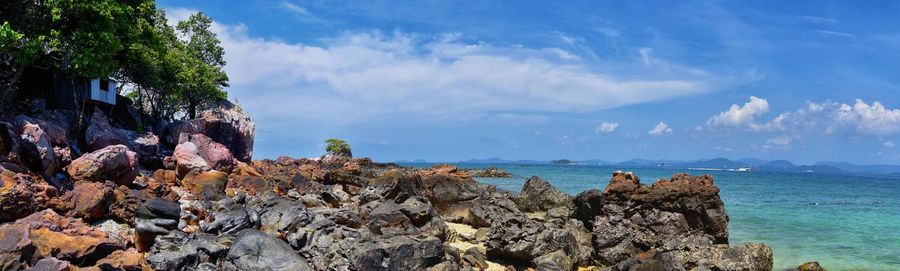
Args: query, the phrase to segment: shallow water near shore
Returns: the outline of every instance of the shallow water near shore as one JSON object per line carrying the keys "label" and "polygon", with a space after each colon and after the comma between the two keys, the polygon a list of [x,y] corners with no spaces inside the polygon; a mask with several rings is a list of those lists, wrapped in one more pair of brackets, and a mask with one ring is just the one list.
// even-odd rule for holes
{"label": "shallow water near shore", "polygon": [[[477,178],[481,182],[494,185],[501,189],[518,192],[528,176],[536,175],[550,182],[561,190],[572,195],[588,189],[603,189],[608,182],[612,172],[616,170],[632,171],[647,185],[659,178],[667,178],[678,172],[687,172],[693,175],[712,174],[730,217],[729,227],[730,241],[732,245],[744,242],[764,242],[774,249],[775,270],[792,268],[806,261],[819,261],[827,270],[900,270],[900,178],[883,176],[828,175],[822,174],[708,171],[650,168],[626,168],[606,166],[569,165],[467,164],[455,164],[463,168],[482,168],[495,166],[512,173],[512,178]],[[430,166],[430,164],[403,164],[407,166]]]}

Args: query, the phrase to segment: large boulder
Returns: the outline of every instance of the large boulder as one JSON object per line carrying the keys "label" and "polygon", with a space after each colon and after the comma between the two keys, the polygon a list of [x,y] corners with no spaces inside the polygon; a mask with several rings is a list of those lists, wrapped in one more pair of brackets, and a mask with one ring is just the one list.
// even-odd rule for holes
{"label": "large boulder", "polygon": [[494,258],[525,266],[535,266],[540,263],[534,261],[548,254],[561,251],[569,258],[564,261],[570,263],[578,262],[580,257],[590,256],[588,251],[583,251],[575,234],[566,229],[558,227],[550,223],[544,224],[534,220],[530,220],[522,216],[508,216],[501,218],[496,218],[491,226],[486,245],[488,258]]}
{"label": "large boulder", "polygon": [[589,228],[593,226],[594,217],[602,212],[603,200],[602,191],[595,189],[591,189],[579,193],[573,200],[574,210],[572,214],[572,217],[581,221]]}
{"label": "large boulder", "polygon": [[216,170],[230,173],[236,164],[236,162],[230,150],[225,146],[202,134],[182,134],[178,145],[175,149],[174,155],[177,171],[181,177],[192,171],[203,172],[210,170]]}
{"label": "large boulder", "polygon": [[123,249],[125,244],[118,240],[111,238],[103,231],[89,226],[79,220],[61,216],[51,210],[44,210],[0,227],[0,267],[9,267],[35,265],[41,258],[53,258],[78,264],[80,266],[90,266],[109,255],[114,251]]}
{"label": "large boulder", "polygon": [[395,238],[377,240],[376,242],[368,242],[357,244],[352,251],[348,252],[351,256],[351,270],[369,271],[394,270],[423,270],[441,263],[444,259],[445,255],[441,240],[436,238],[415,239],[405,236],[393,237]]}
{"label": "large boulder", "polygon": [[[714,184],[711,175],[693,176],[678,173],[668,180],[662,179],[650,186],[641,184],[639,179],[631,173],[616,172],[603,193],[602,211],[595,217],[592,228],[595,238],[595,246],[599,260],[605,264],[614,264],[624,260],[635,254],[643,252],[650,248],[663,248],[666,243],[675,240],[701,240],[710,244],[728,244],[727,215],[723,204],[718,194],[719,190]],[[670,250],[679,249],[674,247]]]}
{"label": "large boulder", "polygon": [[159,198],[154,198],[144,202],[135,211],[136,215],[135,220],[136,228],[135,244],[138,250],[143,251],[149,250],[154,243],[156,237],[160,235],[164,235],[169,233],[177,227],[181,214],[180,205],[175,202],[166,200]]}
{"label": "large boulder", "polygon": [[61,198],[54,199],[56,209],[66,213],[66,216],[83,218],[86,221],[93,221],[101,219],[105,217],[109,209],[109,207],[115,199],[115,184],[109,182],[105,183],[95,182],[78,182],[74,184],[74,189],[65,193]]}
{"label": "large boulder", "polygon": [[181,122],[177,122],[170,125],[168,134],[166,140],[172,144],[183,134],[192,134],[201,133],[207,135],[215,141],[223,144],[234,153],[235,158],[246,163],[250,163],[252,159],[252,155],[255,130],[255,124],[246,113],[239,107],[227,101],[221,101],[209,109],[202,111],[196,119]]}
{"label": "large boulder", "polygon": [[267,234],[284,237],[295,230],[310,223],[313,219],[313,215],[301,202],[285,199],[278,199],[273,201],[265,201],[253,207],[259,218],[259,230]]}
{"label": "large boulder", "polygon": [[171,233],[164,235],[158,237],[155,243],[147,254],[145,259],[154,270],[204,270],[197,267],[205,263],[220,267],[233,242],[234,236],[224,235],[220,236],[202,233],[193,234],[189,236],[183,232],[173,231]]}
{"label": "large boulder", "polygon": [[127,145],[129,141],[110,125],[109,121],[105,113],[99,108],[96,107],[91,117],[90,124],[85,132],[85,139],[90,150],[95,151],[111,145]]}
{"label": "large boulder", "polygon": [[553,208],[560,207],[572,209],[572,197],[562,192],[553,186],[548,182],[536,176],[532,176],[524,184],[520,193],[519,202],[519,207],[521,211],[526,212],[547,211]]}
{"label": "large boulder", "polygon": [[90,153],[88,153],[74,160],[68,167],[67,171],[72,178],[76,180],[95,181],[102,182],[107,180],[111,180],[120,185],[130,185],[138,174],[138,167],[137,154],[129,150],[127,146],[123,145],[111,145]]}
{"label": "large boulder", "polygon": [[681,240],[686,242],[678,244],[682,249],[663,252],[666,248],[649,250],[635,255],[614,265],[607,267],[603,271],[652,270],[722,270],[745,271],[771,271],[773,267],[773,252],[767,245],[758,243],[745,243],[730,248],[726,245],[717,245],[693,243],[689,240]]}
{"label": "large boulder", "polygon": [[227,253],[226,257],[225,270],[281,270],[285,271],[292,270],[303,271],[312,269],[307,262],[305,258],[298,254],[285,242],[254,229],[246,229],[237,233],[234,244]]}

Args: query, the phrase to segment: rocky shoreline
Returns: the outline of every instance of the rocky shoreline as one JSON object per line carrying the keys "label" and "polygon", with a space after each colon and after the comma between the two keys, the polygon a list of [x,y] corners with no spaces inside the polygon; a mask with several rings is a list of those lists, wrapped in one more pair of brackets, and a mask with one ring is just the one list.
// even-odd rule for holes
{"label": "rocky shoreline", "polygon": [[678,174],[647,186],[631,173],[615,172],[608,182],[574,196],[565,194],[537,176],[529,178],[518,195],[476,182],[472,172],[448,164],[419,169],[374,162],[366,158],[351,158],[328,155],[314,159],[285,157],[252,161],[253,123],[229,105],[208,110],[199,119],[166,125],[164,129],[140,134],[122,128],[99,111],[93,115],[83,140],[72,139],[77,133],[52,117],[56,113],[24,114],[1,123],[2,161],[0,165],[0,270],[532,270],[772,270],[772,250],[764,244],[729,244],[727,213],[711,176]]}

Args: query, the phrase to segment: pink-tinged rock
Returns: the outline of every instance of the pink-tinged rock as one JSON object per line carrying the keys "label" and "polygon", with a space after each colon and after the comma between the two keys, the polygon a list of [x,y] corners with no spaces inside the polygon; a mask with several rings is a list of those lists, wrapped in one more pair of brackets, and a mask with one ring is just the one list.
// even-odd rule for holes
{"label": "pink-tinged rock", "polygon": [[186,142],[177,145],[175,149],[172,157],[175,161],[175,167],[179,176],[184,176],[191,172],[205,172],[211,170],[211,168],[207,162],[200,156],[198,148],[193,142]]}
{"label": "pink-tinged rock", "polygon": [[176,160],[177,167],[179,175],[183,176],[191,171],[197,171],[201,173],[211,169],[229,173],[234,168],[236,161],[227,147],[214,141],[208,137],[202,134],[198,134],[188,135],[183,133],[179,144],[176,148],[174,156]]}
{"label": "pink-tinged rock", "polygon": [[50,138],[38,124],[26,124],[21,127],[22,151],[20,154],[30,168],[35,171],[40,172],[48,176],[55,174],[58,167],[58,160],[54,149],[50,141]]}
{"label": "pink-tinged rock", "polygon": [[131,183],[138,174],[137,154],[131,151],[124,145],[112,145],[84,155],[72,161],[67,171],[72,178],[76,180],[96,181],[101,182],[108,180],[113,181],[120,185],[126,185]]}
{"label": "pink-tinged rock", "polygon": [[179,122],[172,124],[169,128],[169,132],[166,136],[167,142],[174,143],[183,134],[203,134],[209,137],[216,142],[220,143],[228,147],[234,155],[237,160],[247,163],[251,163],[255,131],[255,125],[251,118],[238,106],[226,101],[222,101],[208,109],[202,111],[197,119]]}
{"label": "pink-tinged rock", "polygon": [[72,266],[70,262],[61,260],[52,257],[48,258],[41,259],[34,264],[29,271],[71,271],[78,270],[77,267]]}
{"label": "pink-tinged rock", "polygon": [[87,144],[91,150],[98,150],[110,145],[123,145],[128,144],[127,140],[114,129],[110,125],[107,116],[99,109],[96,108],[91,118],[91,122],[85,133]]}

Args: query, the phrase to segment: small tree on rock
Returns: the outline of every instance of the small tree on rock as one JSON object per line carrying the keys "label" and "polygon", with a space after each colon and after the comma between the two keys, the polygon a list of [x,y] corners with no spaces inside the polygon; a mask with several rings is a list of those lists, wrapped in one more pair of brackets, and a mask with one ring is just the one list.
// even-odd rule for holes
{"label": "small tree on rock", "polygon": [[326,145],[326,151],[330,154],[337,156],[346,157],[352,157],[351,149],[348,143],[343,140],[339,139],[332,138],[325,141]]}

